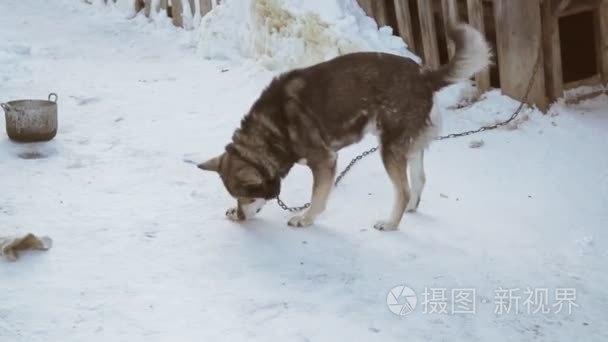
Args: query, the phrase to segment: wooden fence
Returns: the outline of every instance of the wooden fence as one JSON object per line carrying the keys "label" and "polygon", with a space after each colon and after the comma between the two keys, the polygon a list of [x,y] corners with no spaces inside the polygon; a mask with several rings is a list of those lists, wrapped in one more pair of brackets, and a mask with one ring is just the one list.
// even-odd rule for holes
{"label": "wooden fence", "polygon": [[[445,35],[445,27],[450,18],[470,23],[485,35],[493,47],[495,58],[493,68],[476,76],[477,87],[483,92],[493,86],[501,89],[504,94],[523,101],[529,82],[533,82],[527,102],[545,111],[550,103],[564,94],[564,90],[584,85],[608,84],[608,0],[358,0],[361,7],[381,25],[390,25],[413,51],[423,58],[424,64],[432,68],[447,63],[452,52],[451,44]],[[587,16],[587,23],[583,17],[573,24],[567,22],[583,14]],[[536,62],[540,53],[539,70],[534,74]],[[583,70],[590,69],[573,76],[571,70]],[[561,39],[567,36],[572,36],[580,41]]]}
{"label": "wooden fence", "polygon": [[156,8],[152,8],[152,0],[136,0],[136,11],[144,11],[145,15],[149,16],[152,11],[158,12],[165,11],[168,16],[172,18],[174,25],[182,27],[184,23],[183,17],[184,11],[183,3],[187,2],[191,11],[191,15],[195,16],[195,12],[198,2],[198,6],[200,10],[200,15],[203,16],[209,12],[213,8],[212,2],[215,0],[161,0],[157,2],[158,4]]}
{"label": "wooden fence", "polygon": [[[394,29],[394,33],[402,37],[412,51],[421,56],[426,66],[434,68],[447,63],[453,53],[452,43],[447,38],[445,29],[449,19],[467,22],[482,32],[491,44],[495,54],[493,67],[475,76],[478,89],[482,93],[493,87],[501,89],[503,93],[517,100],[524,100],[529,83],[533,82],[526,102],[544,111],[550,103],[563,95],[564,90],[582,85],[608,84],[608,0],[357,0],[368,15],[374,17],[380,26],[388,25]],[[150,15],[151,11],[166,11],[176,26],[183,26],[184,3],[188,3],[193,16],[197,3],[202,17],[212,9],[212,1],[219,4],[219,0],[167,0],[154,1],[158,8],[152,8],[152,0],[136,0],[136,10]],[[571,77],[571,70],[582,69],[589,66],[589,70]],[[583,13],[586,17],[575,20],[575,24],[567,23]],[[580,45],[579,41],[591,41],[586,45]],[[540,58],[540,66],[535,68],[537,58]],[[569,35],[575,38],[568,40]]]}

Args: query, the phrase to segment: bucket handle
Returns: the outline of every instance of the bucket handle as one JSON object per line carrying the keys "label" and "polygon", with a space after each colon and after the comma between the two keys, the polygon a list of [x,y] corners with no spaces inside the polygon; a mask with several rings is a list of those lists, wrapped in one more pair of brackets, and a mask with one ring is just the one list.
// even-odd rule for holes
{"label": "bucket handle", "polygon": [[7,112],[11,111],[11,107],[6,103],[1,103],[0,105],[5,112]]}
{"label": "bucket handle", "polygon": [[50,93],[48,96],[48,100],[53,102],[56,103],[57,103],[58,97],[59,96],[55,93]]}

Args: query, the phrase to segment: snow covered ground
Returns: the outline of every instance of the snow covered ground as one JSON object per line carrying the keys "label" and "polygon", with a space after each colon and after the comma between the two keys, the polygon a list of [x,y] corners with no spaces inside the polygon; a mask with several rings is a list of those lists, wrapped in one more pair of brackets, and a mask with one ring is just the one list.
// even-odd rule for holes
{"label": "snow covered ground", "polygon": [[[360,162],[334,192],[328,209],[316,225],[307,229],[287,228],[288,214],[271,202],[256,219],[241,226],[224,219],[224,210],[233,204],[217,178],[181,161],[186,158],[200,161],[221,151],[242,116],[273,74],[250,61],[204,59],[200,52],[200,32],[175,29],[167,20],[126,19],[124,13],[68,0],[2,0],[0,8],[0,101],[45,97],[50,91],[59,93],[60,132],[53,141],[42,144],[17,144],[0,137],[0,236],[29,232],[53,237],[55,246],[47,252],[25,253],[16,263],[0,262],[0,342],[73,341],[539,341],[608,341],[608,266],[608,95],[572,106],[560,100],[546,116],[527,109],[515,126],[474,136],[435,143],[427,154],[427,185],[418,214],[407,214],[398,232],[378,232],[370,227],[390,209],[392,189],[376,154]],[[474,127],[508,117],[518,104],[494,91],[478,104],[453,110],[463,86],[455,86],[442,93],[446,133]],[[311,178],[305,167],[296,167],[284,183],[283,199],[296,205],[308,200]],[[417,306],[411,314],[398,315],[391,312],[405,302],[403,296],[389,308],[392,288],[409,286],[417,294]],[[340,154],[340,167],[376,142],[370,138]],[[40,153],[41,159],[22,159],[30,152]],[[473,149],[468,144],[482,139],[484,146]],[[474,291],[475,308],[464,299]],[[567,299],[576,306],[568,313]]]}

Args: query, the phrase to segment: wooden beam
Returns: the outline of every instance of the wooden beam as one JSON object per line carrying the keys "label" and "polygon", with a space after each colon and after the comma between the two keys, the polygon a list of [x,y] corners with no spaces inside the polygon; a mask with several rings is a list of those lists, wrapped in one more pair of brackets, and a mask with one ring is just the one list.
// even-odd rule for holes
{"label": "wooden beam", "polygon": [[194,16],[196,12],[196,5],[195,1],[197,0],[189,0],[189,4],[192,17],[193,16]]}
{"label": "wooden beam", "polygon": [[597,39],[596,48],[598,56],[598,61],[599,71],[602,76],[602,81],[604,84],[608,84],[608,0],[602,0],[597,11],[596,16],[596,37]]}
{"label": "wooden beam", "polygon": [[[544,64],[542,46],[542,28],[539,18],[541,17],[539,0],[495,0],[494,5],[497,36],[497,49],[502,92],[506,95],[518,100],[523,100],[530,81],[533,85],[527,100],[528,104],[535,105],[543,111],[547,111],[548,105],[545,88]],[[538,57],[541,64],[532,79]]]}
{"label": "wooden beam", "polygon": [[541,5],[544,3],[548,5],[552,8],[553,13],[557,16],[559,16],[569,5],[571,1],[572,0],[546,0],[548,1],[541,0]]}
{"label": "wooden beam", "polygon": [[376,1],[372,1],[372,11],[377,23],[379,27],[389,25],[388,12],[386,5],[386,2],[383,0],[374,0]]}
{"label": "wooden beam", "polygon": [[415,45],[414,32],[412,26],[412,17],[410,11],[409,0],[394,0],[394,4],[395,8],[397,23],[399,33],[408,46],[408,49],[413,52],[416,48]]}
{"label": "wooden beam", "polygon": [[[467,7],[469,22],[469,24],[475,28],[479,31],[485,36],[485,28],[484,11],[483,4],[482,0],[467,0]],[[479,73],[475,76],[477,87],[480,94],[485,92],[490,89],[490,72],[489,67]]]}
{"label": "wooden beam", "polygon": [[149,17],[151,13],[151,7],[152,0],[145,0],[144,9],[144,13],[146,17]]}
{"label": "wooden beam", "polygon": [[160,0],[160,2],[158,4],[158,10],[159,12],[162,11],[167,15],[169,14],[168,11],[168,0]]}
{"label": "wooden beam", "polygon": [[357,1],[362,9],[363,9],[367,16],[374,17],[372,2],[372,0],[357,0]]}
{"label": "wooden beam", "polygon": [[445,37],[447,45],[448,56],[451,60],[454,54],[454,43],[450,40],[449,35],[449,30],[452,24],[458,22],[459,18],[457,5],[456,0],[441,0],[442,17]]}
{"label": "wooden beam", "polygon": [[426,0],[417,0],[420,22],[423,47],[424,63],[426,66],[434,69],[440,66],[440,62],[435,24],[434,19],[433,6],[432,1]]}
{"label": "wooden beam", "polygon": [[200,13],[201,17],[205,15],[212,10],[212,0],[200,0]]}
{"label": "wooden beam", "polygon": [[559,5],[563,8],[559,16],[566,16],[576,14],[583,12],[592,10],[597,8],[599,2],[604,0],[572,0],[564,2],[565,6],[563,4]]}
{"label": "wooden beam", "polygon": [[174,25],[179,27],[183,27],[183,22],[182,13],[183,11],[182,0],[172,0],[172,7],[171,11],[173,19],[173,23]]}
{"label": "wooden beam", "polygon": [[543,45],[545,64],[545,73],[546,91],[549,103],[563,96],[563,76],[561,52],[561,45],[559,27],[559,18],[557,14],[560,10],[554,6],[550,0],[546,0],[541,3],[541,7],[543,39]]}
{"label": "wooden beam", "polygon": [[595,91],[592,91],[588,93],[586,93],[574,95],[565,99],[565,103],[568,105],[576,105],[583,101],[589,100],[603,94],[608,95],[608,90],[599,90]]}
{"label": "wooden beam", "polygon": [[145,8],[145,5],[144,0],[136,0],[134,4],[135,5],[135,9],[136,13],[140,13],[138,12]]}
{"label": "wooden beam", "polygon": [[564,85],[564,89],[571,89],[578,88],[582,86],[595,86],[601,83],[601,78],[599,74],[597,74],[590,77],[583,79],[566,83]]}

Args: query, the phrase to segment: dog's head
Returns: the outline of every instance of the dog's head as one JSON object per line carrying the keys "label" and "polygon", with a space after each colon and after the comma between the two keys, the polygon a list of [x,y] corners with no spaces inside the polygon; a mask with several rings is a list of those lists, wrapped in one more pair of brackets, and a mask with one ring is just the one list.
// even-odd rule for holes
{"label": "dog's head", "polygon": [[266,201],[276,198],[279,195],[281,182],[279,177],[270,177],[266,175],[261,167],[257,166],[235,153],[227,152],[197,165],[202,170],[217,172],[222,180],[224,186],[229,194],[237,200],[237,205],[236,212],[228,211],[227,215],[233,219],[244,220],[252,217],[261,210]]}

